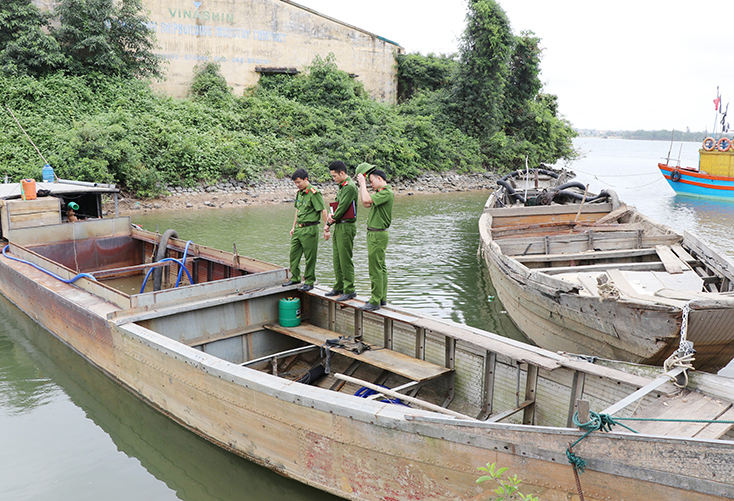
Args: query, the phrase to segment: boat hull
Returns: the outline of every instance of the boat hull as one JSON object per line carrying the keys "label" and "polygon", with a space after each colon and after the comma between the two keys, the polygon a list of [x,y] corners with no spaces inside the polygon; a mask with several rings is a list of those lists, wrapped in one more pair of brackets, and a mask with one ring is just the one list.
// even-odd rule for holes
{"label": "boat hull", "polygon": [[[492,491],[476,485],[477,467],[493,461],[523,476],[523,489],[547,499],[565,499],[578,491],[564,451],[583,434],[575,429],[457,420],[430,412],[361,399],[302,384],[234,364],[161,335],[135,322],[112,322],[121,308],[77,287],[59,282],[28,266],[0,257],[0,291],[14,304],[91,363],[142,400],[190,430],[225,449],[289,477],[344,498],[358,500],[414,499],[427,500],[467,500],[492,499]],[[573,449],[589,463],[581,481],[586,499],[646,500],[651,498],[694,501],[734,497],[734,442],[691,440],[613,434],[594,434]],[[262,310],[245,304],[248,289],[240,289],[231,308],[244,308],[250,316],[269,314],[277,319],[277,296]],[[560,374],[542,369],[541,379],[571,381],[574,369]],[[530,350],[523,357],[543,357],[554,361],[554,355]],[[652,465],[648,458],[652,455],[677,459]],[[318,320],[315,297],[310,307],[313,322]],[[476,357],[467,346],[461,346],[465,358]],[[707,468],[700,472],[701,457],[707,458]],[[474,333],[480,341],[489,334]],[[559,403],[567,409],[568,400]]]}
{"label": "boat hull", "polygon": [[734,178],[728,177],[710,175],[704,172],[698,172],[693,170],[681,168],[675,168],[663,163],[659,163],[658,167],[671,188],[678,194],[695,197],[704,198],[725,199],[729,200],[734,199]]}
{"label": "boat hull", "polygon": [[[526,267],[513,258],[504,254],[499,243],[492,238],[492,216],[486,211],[480,218],[480,254],[488,269],[492,283],[510,318],[531,341],[545,349],[645,364],[660,365],[679,348],[682,314],[686,300],[666,301],[653,295],[636,296],[634,288],[627,284],[627,294],[621,299],[580,294],[578,289],[553,289],[554,285],[567,282]],[[692,294],[693,304],[687,326],[687,339],[695,344],[696,356],[695,366],[699,369],[714,372],[726,366],[734,357],[734,333],[731,327],[734,323],[734,302],[729,298],[713,295],[708,304],[703,296]],[[686,241],[696,246],[701,256],[709,256],[713,262],[728,266],[727,262],[689,234]],[[570,216],[576,215],[577,207],[570,206],[567,211]],[[537,223],[540,217],[534,214],[527,217]],[[604,270],[604,264],[595,268],[599,274]],[[494,207],[491,195],[486,207]],[[578,268],[571,266],[564,268],[570,271]],[[550,287],[544,280],[553,281]],[[524,248],[524,243],[514,247]],[[620,274],[619,281],[626,281]],[[552,217],[561,217],[560,212]]]}

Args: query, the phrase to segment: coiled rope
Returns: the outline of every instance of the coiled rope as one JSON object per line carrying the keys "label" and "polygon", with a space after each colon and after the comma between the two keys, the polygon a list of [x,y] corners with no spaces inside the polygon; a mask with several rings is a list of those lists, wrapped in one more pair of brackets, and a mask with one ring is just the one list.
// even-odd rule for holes
{"label": "coiled rope", "polygon": [[695,370],[692,363],[695,359],[694,356],[696,352],[693,346],[693,342],[687,340],[687,330],[690,307],[690,301],[682,307],[682,316],[679,347],[664,363],[664,368],[666,373],[675,367],[684,367],[683,373],[685,380],[684,384],[679,384],[674,378],[672,383],[681,388],[687,387],[688,381],[687,369]]}

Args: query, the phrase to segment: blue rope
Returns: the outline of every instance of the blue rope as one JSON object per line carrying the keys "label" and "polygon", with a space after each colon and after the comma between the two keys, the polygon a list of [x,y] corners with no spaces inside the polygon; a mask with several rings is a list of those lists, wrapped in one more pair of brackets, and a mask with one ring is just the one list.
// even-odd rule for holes
{"label": "blue rope", "polygon": [[64,283],[71,284],[83,277],[91,280],[96,281],[95,277],[87,273],[79,273],[74,277],[70,279],[65,279],[48,270],[45,269],[31,262],[19,258],[13,257],[7,254],[7,250],[9,249],[9,244],[4,247],[2,251],[2,255],[8,259],[20,262],[31,266],[39,270]]}

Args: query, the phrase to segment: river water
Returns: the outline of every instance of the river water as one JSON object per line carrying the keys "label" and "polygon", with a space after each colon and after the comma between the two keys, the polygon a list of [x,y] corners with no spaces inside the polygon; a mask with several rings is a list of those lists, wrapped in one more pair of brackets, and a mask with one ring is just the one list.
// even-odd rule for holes
{"label": "river water", "polygon": [[[282,499],[295,500],[330,500],[336,498],[288,480],[215,447],[163,417],[103,376],[0,296],[0,498],[12,500],[183,500],[190,501]],[[388,298],[391,303],[489,330],[520,340],[525,338],[507,318],[477,257],[478,237],[477,221],[488,192],[401,196],[396,199],[387,258],[390,278]],[[677,197],[660,176],[655,164],[671,149],[669,143],[578,138],[575,143],[587,156],[570,166],[593,193],[605,187],[617,190],[621,199],[676,229],[695,232],[727,256],[734,254],[734,204]],[[228,209],[138,214],[132,220],[149,230],[175,228],[181,237],[228,250],[235,245],[239,253],[287,266],[289,233],[294,210],[291,204]],[[358,294],[367,297],[369,292],[364,225],[366,211],[360,211],[355,249]],[[316,273],[321,285],[332,286],[331,242],[321,243]],[[675,144],[672,156],[696,164],[698,143]]]}

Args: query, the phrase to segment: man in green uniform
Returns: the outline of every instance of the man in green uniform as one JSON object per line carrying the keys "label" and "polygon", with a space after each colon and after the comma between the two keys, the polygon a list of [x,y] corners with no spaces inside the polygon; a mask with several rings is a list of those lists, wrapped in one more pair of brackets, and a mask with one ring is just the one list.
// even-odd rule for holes
{"label": "man in green uniform", "polygon": [[[361,198],[364,207],[370,208],[367,223],[367,240],[369,271],[371,283],[371,296],[369,302],[360,308],[366,311],[372,311],[379,310],[381,305],[385,305],[387,296],[387,271],[385,259],[385,254],[389,239],[388,229],[391,223],[394,195],[391,186],[387,184],[385,172],[366,162],[357,166],[357,178]],[[365,176],[368,176],[373,191],[371,195],[367,189]]]}
{"label": "man in green uniform", "polygon": [[356,297],[354,281],[353,244],[356,233],[356,202],[358,195],[357,186],[347,173],[346,166],[342,161],[334,161],[329,166],[331,177],[339,186],[336,198],[337,205],[333,212],[329,214],[324,231],[324,237],[327,241],[331,235],[333,239],[333,259],[335,282],[332,290],[324,295],[329,296],[337,296],[336,301],[345,301]]}
{"label": "man in green uniform", "polygon": [[286,286],[295,284],[300,282],[300,266],[301,255],[305,256],[304,284],[299,287],[299,291],[309,291],[313,289],[316,278],[315,271],[317,255],[319,231],[318,226],[320,217],[326,222],[326,212],[322,194],[309,183],[307,170],[298,168],[291,177],[298,189],[295,202],[296,212],[293,226],[291,230],[290,260],[291,280],[282,285]]}

